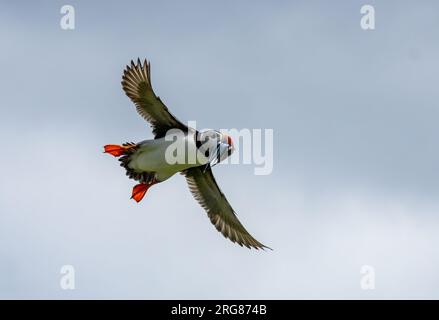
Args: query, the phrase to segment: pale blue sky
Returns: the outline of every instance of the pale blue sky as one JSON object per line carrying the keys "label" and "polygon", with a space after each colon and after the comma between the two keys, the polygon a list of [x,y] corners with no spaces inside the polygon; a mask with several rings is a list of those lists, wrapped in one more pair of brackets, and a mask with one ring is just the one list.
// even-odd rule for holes
{"label": "pale blue sky", "polygon": [[[102,1],[19,1],[0,4],[0,68],[0,132],[2,139],[0,194],[0,298],[439,298],[439,199],[438,143],[439,5],[436,1],[280,1],[274,4],[266,1],[156,1],[123,1],[109,3]],[[137,141],[152,137],[150,129],[138,115],[120,87],[122,69],[132,58],[150,58],[154,88],[175,115],[184,121],[195,120],[203,128],[272,128],[274,132],[274,172],[268,176],[254,176],[252,165],[215,167],[216,178],[246,227],[261,241],[276,249],[272,252],[249,251],[231,243],[218,234],[189,192],[181,175],[151,189],[140,205],[129,199],[134,182],[127,179],[116,161],[101,152],[103,144]],[[360,27],[360,6],[366,3],[376,5],[376,31],[363,31]],[[59,285],[61,265],[72,264],[76,271],[76,290],[63,292]],[[60,7],[68,3],[76,8],[76,31],[60,30]],[[360,290],[361,265],[374,265],[376,272],[376,290]]]}

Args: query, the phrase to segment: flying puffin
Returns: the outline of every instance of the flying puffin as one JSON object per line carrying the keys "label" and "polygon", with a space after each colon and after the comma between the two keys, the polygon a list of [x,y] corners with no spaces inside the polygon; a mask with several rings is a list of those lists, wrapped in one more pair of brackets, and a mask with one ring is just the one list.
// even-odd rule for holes
{"label": "flying puffin", "polygon": [[[185,125],[172,115],[159,97],[155,95],[151,83],[150,65],[145,59],[143,63],[138,59],[136,65],[132,60],[130,65],[124,71],[121,83],[124,91],[135,105],[138,113],[150,123],[155,139],[142,141],[138,143],[125,143],[121,145],[104,145],[104,152],[119,158],[120,164],[125,169],[128,177],[138,182],[133,188],[131,198],[137,202],[141,201],[150,187],[166,180],[178,172],[185,176],[190,190],[194,197],[205,210],[212,223],[225,237],[238,244],[249,248],[262,249],[269,248],[253,238],[240,222],[231,206],[214,179],[211,167],[227,158],[234,150],[232,138],[225,134],[215,130],[198,131]],[[187,149],[195,150],[196,156],[194,161],[188,161],[188,156],[184,156],[184,161],[169,161],[169,147],[176,142],[182,142]],[[169,139],[170,132],[180,132],[173,139]]]}

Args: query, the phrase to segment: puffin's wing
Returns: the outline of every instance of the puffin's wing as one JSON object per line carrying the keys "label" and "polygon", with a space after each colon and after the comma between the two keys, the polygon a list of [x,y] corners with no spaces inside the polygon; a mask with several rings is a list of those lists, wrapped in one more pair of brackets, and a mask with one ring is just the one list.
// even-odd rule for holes
{"label": "puffin's wing", "polygon": [[233,242],[237,242],[241,246],[245,246],[249,248],[261,249],[268,248],[252,237],[239,221],[234,211],[215,181],[211,168],[209,166],[204,172],[204,167],[195,167],[185,170],[183,173],[186,177],[190,190],[194,197],[206,211],[211,221],[218,231]]}
{"label": "puffin's wing", "polygon": [[145,59],[143,65],[138,58],[137,65],[131,60],[131,65],[126,67],[122,79],[122,87],[126,94],[134,103],[139,114],[151,124],[155,137],[158,138],[163,137],[169,129],[177,128],[187,132],[187,126],[182,123],[171,114],[168,109],[158,96],[156,96],[151,86],[150,65]]}

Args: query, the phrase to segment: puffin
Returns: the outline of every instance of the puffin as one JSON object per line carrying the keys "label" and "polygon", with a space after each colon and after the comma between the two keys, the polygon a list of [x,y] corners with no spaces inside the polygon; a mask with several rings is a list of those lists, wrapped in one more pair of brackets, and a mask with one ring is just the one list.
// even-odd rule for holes
{"label": "puffin", "polygon": [[136,143],[128,142],[121,144],[109,144],[104,146],[104,152],[118,158],[120,164],[126,171],[126,175],[137,182],[132,191],[131,198],[138,203],[143,199],[149,188],[167,180],[177,173],[181,173],[186,179],[190,192],[206,212],[211,222],[224,237],[241,246],[258,250],[271,249],[254,238],[244,227],[238,219],[236,213],[219,187],[212,172],[212,167],[223,161],[232,154],[235,149],[232,138],[228,135],[216,130],[208,130],[198,131],[179,121],[169,110],[159,97],[154,93],[151,82],[151,71],[150,64],[146,59],[142,62],[138,58],[136,64],[133,60],[124,70],[121,84],[125,93],[134,104],[138,113],[150,124],[154,138]]}

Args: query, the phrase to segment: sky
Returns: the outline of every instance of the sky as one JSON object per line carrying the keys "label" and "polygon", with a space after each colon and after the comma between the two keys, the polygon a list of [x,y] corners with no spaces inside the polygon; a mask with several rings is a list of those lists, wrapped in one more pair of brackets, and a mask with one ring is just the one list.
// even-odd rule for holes
{"label": "sky", "polygon": [[[432,1],[254,1],[237,1],[111,1],[32,1],[1,2],[0,7],[0,87],[0,130],[2,149],[0,165],[0,299],[230,299],[439,299],[439,152],[438,145],[439,3]],[[259,240],[275,250],[263,252],[242,248],[221,237],[192,197],[181,174],[152,188],[140,205],[129,199],[133,185],[113,157],[101,153],[103,144],[152,139],[151,131],[122,90],[120,83],[124,66],[137,57],[151,60],[153,88],[171,110],[183,122],[196,120],[199,128],[273,129],[273,173],[255,176],[252,164],[216,166],[213,174],[244,225]],[[365,3],[375,6],[375,30],[362,30],[360,9]],[[75,30],[60,29],[61,7],[67,3],[75,8]],[[65,264],[74,267],[74,290],[64,290],[61,284]],[[368,274],[360,273],[365,265],[373,270],[374,289],[361,286]]]}

